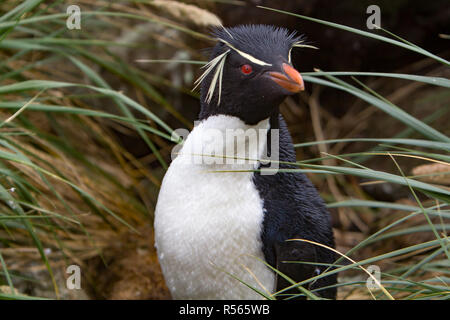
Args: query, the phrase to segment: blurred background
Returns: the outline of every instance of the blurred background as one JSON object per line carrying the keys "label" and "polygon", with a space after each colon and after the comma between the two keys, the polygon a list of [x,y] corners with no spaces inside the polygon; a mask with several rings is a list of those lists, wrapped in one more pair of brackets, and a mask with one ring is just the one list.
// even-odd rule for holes
{"label": "blurred background", "polygon": [[[447,229],[449,192],[449,111],[450,3],[446,1],[381,1],[349,0],[332,2],[323,0],[295,1],[256,0],[128,1],[7,1],[0,2],[0,298],[116,299],[169,299],[153,247],[152,220],[160,183],[170,159],[172,129],[183,128],[191,129],[199,111],[198,92],[191,90],[203,64],[208,58],[204,51],[215,44],[208,35],[214,26],[259,23],[284,27],[304,35],[308,43],[320,49],[298,48],[292,52],[293,65],[305,76],[306,91],[286,99],[281,109],[297,147],[297,158],[300,163],[335,168],[334,174],[307,173],[330,207],[338,252],[353,250],[350,255],[356,261],[370,259],[381,268],[386,287],[395,299],[448,298],[449,270]],[[348,267],[340,276],[339,299],[386,299],[386,295],[378,291],[370,292],[365,285],[366,274],[356,267]],[[295,14],[336,23],[395,40],[397,45],[302,18]],[[80,290],[67,290],[67,266],[80,265],[82,278]],[[367,7],[375,3],[381,10],[381,30],[367,30]],[[76,5],[81,9],[80,29],[67,28],[68,5]],[[354,72],[336,79],[334,74],[314,75],[316,69],[326,72]],[[314,80],[319,78],[340,85],[340,89]],[[340,166],[364,171],[338,172]],[[289,13],[274,12],[257,6],[275,8]],[[317,144],[313,142],[334,139],[333,143]]]}

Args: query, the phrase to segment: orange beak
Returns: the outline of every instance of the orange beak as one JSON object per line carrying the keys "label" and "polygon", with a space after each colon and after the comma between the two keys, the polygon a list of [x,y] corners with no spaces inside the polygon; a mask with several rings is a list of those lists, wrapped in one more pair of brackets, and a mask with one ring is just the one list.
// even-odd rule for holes
{"label": "orange beak", "polygon": [[295,69],[289,65],[284,62],[282,66],[285,74],[277,72],[269,72],[270,78],[279,85],[290,92],[297,93],[304,90],[304,83],[302,78],[299,72]]}

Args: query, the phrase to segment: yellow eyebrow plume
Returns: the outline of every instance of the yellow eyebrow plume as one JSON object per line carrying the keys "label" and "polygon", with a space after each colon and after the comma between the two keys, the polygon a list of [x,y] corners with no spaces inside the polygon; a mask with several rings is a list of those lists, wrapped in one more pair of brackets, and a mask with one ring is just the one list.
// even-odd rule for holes
{"label": "yellow eyebrow plume", "polygon": [[254,57],[249,54],[237,49],[228,42],[224,40],[219,38],[218,41],[222,42],[235,51],[243,57],[256,64],[264,66],[272,66],[272,64],[265,62]]}

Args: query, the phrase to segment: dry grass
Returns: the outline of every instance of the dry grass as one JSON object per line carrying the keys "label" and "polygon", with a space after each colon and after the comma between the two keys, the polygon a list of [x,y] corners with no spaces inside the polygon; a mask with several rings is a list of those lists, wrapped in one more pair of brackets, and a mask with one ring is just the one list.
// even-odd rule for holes
{"label": "dry grass", "polygon": [[[119,15],[97,15],[85,18],[82,32],[66,32],[61,19],[23,26],[10,31],[0,43],[1,88],[35,79],[87,84],[120,92],[156,116],[132,108],[117,97],[96,92],[84,87],[56,88],[38,88],[1,94],[0,103],[11,103],[0,108],[0,124],[35,97],[35,101],[9,122],[0,127],[1,184],[7,192],[0,201],[0,216],[14,216],[0,221],[0,251],[18,293],[52,298],[153,299],[169,298],[153,248],[151,223],[158,190],[173,144],[159,133],[167,134],[158,119],[173,128],[191,127],[198,107],[195,93],[189,92],[197,69],[189,65],[183,66],[183,72],[173,68],[173,64],[137,64],[136,59],[205,60],[199,49],[210,45],[205,35],[206,25],[219,25],[220,19],[206,9],[215,7],[210,1],[202,7],[173,1],[156,1],[149,5],[142,3],[79,0],[84,11],[108,11]],[[345,206],[332,208],[337,249],[344,254],[378,231],[398,220],[409,216],[412,212],[397,210],[397,205],[419,206],[407,187],[363,179],[354,175],[311,175],[310,177],[328,203],[350,199],[381,200],[389,205],[382,208],[367,206]],[[345,113],[337,115],[326,98],[329,89],[314,85],[311,94],[287,99],[281,108],[296,143],[327,139],[404,137],[421,138],[419,134],[360,99],[355,99]],[[367,86],[419,119],[428,118],[432,126],[448,135],[448,90],[420,82],[378,77],[365,82]],[[358,153],[367,167],[400,175],[389,156],[364,156],[362,152],[373,151],[366,142],[343,142],[298,148],[298,160],[312,160],[325,166],[344,166],[343,160],[325,156]],[[404,230],[428,225],[426,215],[417,214],[389,230],[400,234],[367,245],[350,256],[358,261],[436,239],[430,230],[400,233]],[[403,157],[397,161],[407,174],[444,189],[448,187],[448,166],[433,164],[423,160]],[[440,246],[433,246],[377,261],[383,272],[416,265]],[[449,78],[449,69],[428,58],[395,72]],[[73,262],[81,266],[87,287],[83,295],[74,296],[65,289],[65,267]],[[341,287],[339,299],[372,299],[377,293],[369,293],[363,283]],[[408,278],[418,282],[439,277],[446,279],[447,272],[442,266],[426,265]],[[41,9],[41,14],[59,14],[62,7],[42,4],[21,18],[26,20]],[[349,270],[341,274],[340,281],[366,281],[361,271]],[[0,268],[0,294],[11,294],[4,268]],[[422,194],[419,203],[428,208],[445,202]],[[48,44],[43,40],[48,33],[57,31],[52,39],[62,39],[60,44]],[[17,4],[6,0],[0,6],[3,13],[13,10]],[[46,111],[45,106],[75,108],[70,112]],[[446,220],[434,215],[431,222],[438,227],[445,225]],[[76,44],[72,40],[109,41],[105,44],[92,43]],[[399,151],[392,146],[374,146],[375,150]],[[68,56],[88,66],[90,72],[69,60]],[[404,298],[412,293],[395,291],[395,298]],[[30,50],[25,45],[35,44],[43,47]],[[438,232],[447,240],[446,230],[442,227]],[[24,210],[23,216],[17,219],[18,207]],[[99,112],[93,116],[84,114],[86,110]],[[3,153],[15,154],[12,159],[3,157]],[[433,261],[446,259],[442,252]],[[30,161],[19,161],[19,153]],[[426,148],[414,148],[418,152],[426,152]],[[54,272],[52,278],[46,259]],[[448,214],[448,207],[439,209]],[[104,117],[100,112],[116,118]]]}

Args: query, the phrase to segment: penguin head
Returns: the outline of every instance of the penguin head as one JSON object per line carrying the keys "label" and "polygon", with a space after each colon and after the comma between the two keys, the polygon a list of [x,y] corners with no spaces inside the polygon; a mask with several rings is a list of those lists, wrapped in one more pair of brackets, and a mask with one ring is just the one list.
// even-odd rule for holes
{"label": "penguin head", "polygon": [[265,25],[243,25],[230,28],[219,28],[212,33],[218,41],[212,50],[209,62],[204,67],[205,71],[197,81],[197,85],[201,85],[201,105],[200,120],[212,115],[223,114],[238,117],[246,123],[252,125],[270,117],[277,109],[286,96],[294,94],[304,89],[303,79],[298,71],[292,66],[290,54],[293,47],[301,46],[302,39],[286,29]]}

